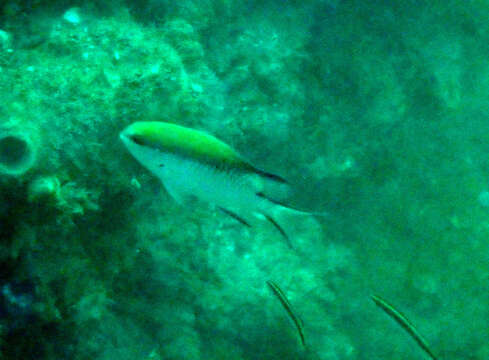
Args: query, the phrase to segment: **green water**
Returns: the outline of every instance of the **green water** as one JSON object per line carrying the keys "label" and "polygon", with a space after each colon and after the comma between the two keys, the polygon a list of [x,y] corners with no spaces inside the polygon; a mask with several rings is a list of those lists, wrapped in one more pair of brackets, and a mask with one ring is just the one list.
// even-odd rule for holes
{"label": "green water", "polygon": [[[429,359],[411,335],[370,298],[373,294],[387,301],[410,320],[438,359],[489,359],[489,181],[489,4],[488,0],[456,1],[351,1],[341,0],[265,1],[223,0],[67,1],[19,0],[0,2],[0,359],[184,360],[317,359]],[[289,245],[275,225],[262,216],[246,226],[210,204],[194,201],[178,205],[157,179],[131,156],[118,136],[133,121],[169,121],[212,134],[237,150],[256,167],[287,179],[292,190],[285,204],[321,214],[308,216],[279,216],[276,222],[288,232]],[[282,299],[266,282],[276,284],[283,294]]]}

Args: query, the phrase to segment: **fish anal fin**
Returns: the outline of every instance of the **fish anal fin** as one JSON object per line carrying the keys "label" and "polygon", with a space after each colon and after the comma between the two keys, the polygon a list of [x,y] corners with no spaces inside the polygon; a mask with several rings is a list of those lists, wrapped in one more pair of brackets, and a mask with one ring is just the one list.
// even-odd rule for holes
{"label": "fish anal fin", "polygon": [[174,186],[171,181],[162,181],[165,188],[172,198],[180,205],[187,205],[192,202],[195,198],[194,196],[190,195],[178,190],[178,186]]}
{"label": "fish anal fin", "polygon": [[235,213],[225,208],[218,206],[219,209],[226,214],[230,216],[242,224],[247,227],[251,227],[251,224],[241,217]]}

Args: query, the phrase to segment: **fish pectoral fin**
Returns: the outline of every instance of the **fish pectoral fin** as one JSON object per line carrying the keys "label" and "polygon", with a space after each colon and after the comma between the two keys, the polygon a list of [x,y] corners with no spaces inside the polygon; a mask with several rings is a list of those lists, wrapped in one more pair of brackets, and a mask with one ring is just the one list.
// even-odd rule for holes
{"label": "fish pectoral fin", "polygon": [[247,227],[251,227],[251,224],[247,221],[241,217],[237,214],[225,208],[218,206],[218,210],[219,209],[226,214],[230,216],[239,222]]}
{"label": "fish pectoral fin", "polygon": [[195,201],[195,196],[191,195],[192,194],[187,194],[179,190],[177,186],[175,186],[170,182],[166,182],[166,180],[163,184],[165,188],[170,195],[178,204],[183,205],[187,205],[193,201]]}

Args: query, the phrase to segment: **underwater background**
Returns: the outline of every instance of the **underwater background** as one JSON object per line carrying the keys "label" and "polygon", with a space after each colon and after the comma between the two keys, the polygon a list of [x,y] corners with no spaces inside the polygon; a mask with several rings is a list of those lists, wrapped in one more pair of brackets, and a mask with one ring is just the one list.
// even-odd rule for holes
{"label": "underwater background", "polygon": [[[439,359],[489,359],[489,0],[400,1],[318,0],[293,1],[215,0],[68,1],[16,0],[0,2],[0,359],[152,359],[231,359],[428,359],[408,331],[413,329],[371,300],[372,295],[386,299],[414,325]],[[118,137],[127,125],[140,120],[170,122],[209,132],[231,145],[254,164],[285,177],[295,188],[287,203],[322,214],[290,220],[292,249],[268,222],[249,228],[205,203],[186,208],[173,200],[156,178],[131,157]],[[273,290],[276,283],[294,311]],[[304,344],[297,332],[303,328]]]}

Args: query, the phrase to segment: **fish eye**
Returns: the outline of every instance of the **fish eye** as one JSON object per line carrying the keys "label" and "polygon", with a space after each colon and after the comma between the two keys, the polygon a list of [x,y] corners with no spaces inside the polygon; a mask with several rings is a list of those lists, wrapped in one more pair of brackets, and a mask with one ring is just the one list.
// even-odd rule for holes
{"label": "fish eye", "polygon": [[132,135],[134,136],[130,136],[130,139],[135,143],[138,145],[139,145],[143,146],[144,144],[143,140],[138,136],[136,135]]}

